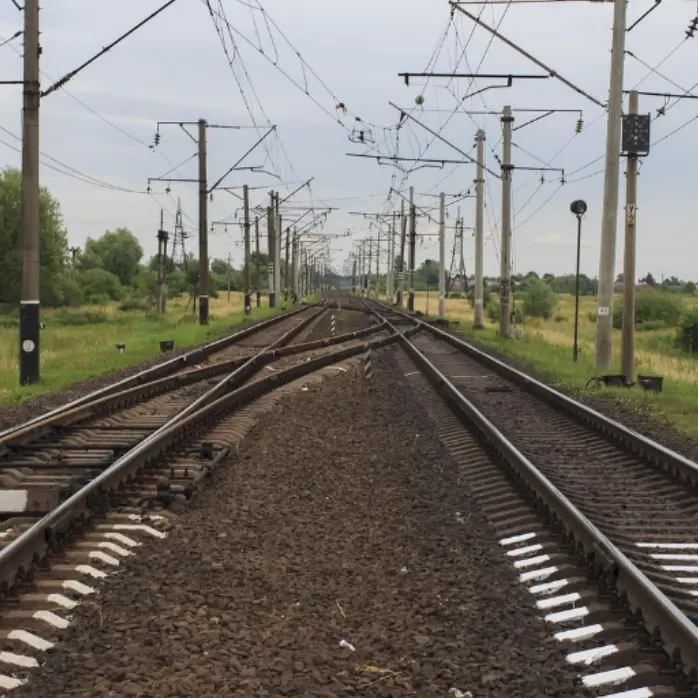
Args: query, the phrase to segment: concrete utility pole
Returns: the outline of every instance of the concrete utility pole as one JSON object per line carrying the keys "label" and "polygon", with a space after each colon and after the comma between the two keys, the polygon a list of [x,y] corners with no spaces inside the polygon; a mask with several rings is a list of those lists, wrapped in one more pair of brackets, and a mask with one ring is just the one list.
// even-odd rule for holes
{"label": "concrete utility pole", "polygon": [[199,281],[198,285],[199,299],[199,325],[208,325],[209,309],[209,302],[208,237],[207,206],[208,200],[207,169],[207,152],[206,148],[207,122],[202,118],[198,122],[199,184]]}
{"label": "concrete utility pole", "polygon": [[257,282],[256,283],[256,306],[257,308],[261,307],[261,293],[259,286],[261,283],[260,256],[260,240],[259,221],[259,217],[255,216],[255,240],[256,262],[255,260]]}
{"label": "concrete utility pole", "polygon": [[290,271],[291,271],[289,266],[290,262],[289,254],[290,248],[290,228],[286,228],[285,249],[284,279],[284,300],[288,300],[290,281]]}
{"label": "concrete utility pole", "polygon": [[292,300],[295,304],[298,300],[298,295],[299,291],[298,286],[298,266],[299,260],[298,249],[299,243],[297,231],[294,228],[292,239],[292,268],[291,272]]}
{"label": "concrete utility pole", "polygon": [[501,118],[503,134],[502,179],[501,264],[500,299],[500,324],[499,331],[501,337],[510,337],[511,287],[511,190],[512,179],[511,148],[513,118],[511,106],[505,106]]}
{"label": "concrete utility pole", "polygon": [[274,193],[270,191],[270,205],[267,210],[267,225],[268,247],[268,303],[270,308],[276,308],[276,296],[274,284],[275,276],[274,266],[276,241],[274,217]]}
{"label": "concrete utility pole", "polygon": [[401,226],[400,259],[399,279],[400,283],[397,295],[397,305],[402,308],[404,305],[404,294],[406,286],[405,273],[406,268],[405,259],[406,234],[407,226],[407,219],[405,213],[405,203],[403,198],[401,201],[401,210],[400,214]]}
{"label": "concrete utility pole", "polygon": [[40,259],[39,180],[39,126],[40,92],[39,58],[41,50],[39,40],[39,0],[24,0],[23,108],[22,119],[21,249],[22,253],[19,336],[20,355],[19,360],[19,381],[22,386],[36,384],[40,379]]}
{"label": "concrete utility pole", "polygon": [[227,260],[227,302],[230,303],[231,283],[232,261],[232,256],[229,252]]}
{"label": "concrete utility pole", "polygon": [[357,260],[355,256],[353,260],[352,271],[352,294],[354,295],[356,292],[356,286],[357,264]]}
{"label": "concrete utility pole", "polygon": [[445,195],[442,191],[440,195],[440,209],[439,232],[439,262],[440,266],[439,273],[439,292],[438,315],[444,317],[445,307],[446,279],[445,272],[446,257],[445,234],[445,215],[446,211],[445,202]]}
{"label": "concrete utility pole", "polygon": [[158,244],[158,264],[156,288],[156,311],[161,314],[166,313],[166,274],[165,270],[166,254],[168,235],[164,228],[164,212],[161,208],[160,219],[160,227],[157,234]]}
{"label": "concrete utility pole", "polygon": [[370,298],[371,293],[372,279],[372,262],[373,244],[370,238],[366,242],[368,245],[368,252],[367,275],[367,298]]}
{"label": "concrete utility pole", "polygon": [[414,312],[414,281],[415,267],[416,245],[416,208],[414,202],[414,187],[410,187],[409,197],[410,209],[410,229],[409,252],[409,285],[408,308],[408,312]]}
{"label": "concrete utility pole", "polygon": [[[626,176],[625,238],[624,242],[623,301],[622,343],[621,356],[621,374],[625,376],[625,382],[632,382],[634,378],[634,345],[635,321],[636,236],[637,190],[638,162],[638,153],[628,153]],[[639,94],[635,91],[631,91],[629,97],[629,114],[639,114]]]}
{"label": "concrete utility pole", "polygon": [[248,308],[251,309],[251,257],[250,222],[249,193],[248,185],[244,184],[243,189],[244,228],[244,310],[248,313]]}
{"label": "concrete utility pole", "polygon": [[379,293],[380,261],[380,231],[381,230],[377,229],[376,246],[376,274],[375,293],[375,297],[377,301],[379,297]]}
{"label": "concrete utility pole", "polygon": [[395,263],[395,238],[397,214],[393,212],[390,226],[390,230],[388,246],[388,269],[386,283],[386,294],[389,300],[392,302],[395,286],[395,277],[394,273]]}
{"label": "concrete utility pole", "polygon": [[477,154],[475,186],[476,192],[475,233],[475,275],[474,298],[474,327],[480,329],[484,327],[484,285],[483,281],[484,249],[484,176],[483,167],[485,134],[483,130],[479,130],[476,136]]}
{"label": "concrete utility pole", "polygon": [[627,0],[618,0],[614,5],[613,29],[607,127],[600,257],[597,302],[596,335],[595,347],[596,365],[597,369],[608,369],[612,360],[613,309],[616,241],[618,211],[622,104],[622,89],[624,73],[627,9]]}
{"label": "concrete utility pole", "polygon": [[279,211],[280,201],[279,193],[276,191],[274,199],[274,222],[275,226],[274,235],[274,286],[277,306],[280,300],[281,288],[281,256],[282,234],[282,219]]}
{"label": "concrete utility pole", "polygon": [[73,283],[75,283],[76,279],[77,256],[80,251],[78,247],[70,247],[69,250],[71,254],[71,275]]}

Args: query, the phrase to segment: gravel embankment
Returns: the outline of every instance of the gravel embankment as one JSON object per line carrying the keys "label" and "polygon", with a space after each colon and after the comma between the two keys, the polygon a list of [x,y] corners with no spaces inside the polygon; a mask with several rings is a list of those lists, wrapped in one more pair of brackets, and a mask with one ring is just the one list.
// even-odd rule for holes
{"label": "gravel embankment", "polygon": [[[593,394],[593,389],[582,394],[570,390],[567,385],[555,383],[541,376],[535,368],[528,364],[483,345],[469,337],[453,332],[451,334],[472,344],[485,353],[553,387],[557,390],[659,443],[682,454],[686,457],[698,462],[698,440],[682,433],[671,424],[665,422],[650,412],[649,406],[641,401]],[[631,388],[633,392],[640,388]]]}
{"label": "gravel embankment", "polygon": [[103,624],[93,607],[80,606],[63,641],[28,685],[12,693],[13,698],[132,696],[140,697],[289,696],[400,698],[409,696],[442,698],[471,693],[473,698],[529,698],[582,696],[561,648],[536,614],[531,601],[457,477],[457,469],[430,428],[426,416],[390,356],[374,357],[375,384],[369,389],[356,370],[325,381],[322,386],[283,400],[274,414],[267,415],[242,444],[238,458],[192,504],[168,539],[143,547],[121,573],[106,583],[100,600]]}

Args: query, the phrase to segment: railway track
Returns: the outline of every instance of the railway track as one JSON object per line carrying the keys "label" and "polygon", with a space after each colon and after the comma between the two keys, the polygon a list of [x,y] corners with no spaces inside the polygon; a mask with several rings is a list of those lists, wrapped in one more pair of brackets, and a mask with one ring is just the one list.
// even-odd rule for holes
{"label": "railway track", "polygon": [[[698,660],[698,628],[695,624],[698,592],[698,549],[695,486],[697,465],[555,391],[440,330],[403,315],[403,327],[409,327],[400,344],[410,358],[402,357],[404,371],[435,419],[444,441],[464,466],[463,474],[498,532],[505,554],[510,557],[558,639],[571,644],[569,661],[596,665],[594,670],[579,671],[584,684],[608,695],[636,698],[664,695],[695,695]],[[396,312],[380,308],[379,315],[392,319]]]}
{"label": "railway track", "polygon": [[[365,329],[294,345],[288,343],[302,331],[317,325],[322,309],[306,318],[275,328],[272,343],[248,357],[220,360],[92,400],[66,411],[57,411],[3,437],[4,454],[0,459],[0,618],[0,689],[9,690],[23,684],[27,677],[19,675],[40,665],[43,653],[59,640],[61,630],[68,626],[70,610],[97,591],[93,583],[118,568],[122,559],[134,553],[141,536],[164,537],[168,521],[167,510],[192,496],[226,459],[234,458],[237,444],[255,420],[255,412],[273,405],[286,386],[300,379],[311,382],[336,364],[363,353],[367,346],[381,347],[397,338],[386,326],[373,322]],[[256,349],[257,334],[244,349]]]}

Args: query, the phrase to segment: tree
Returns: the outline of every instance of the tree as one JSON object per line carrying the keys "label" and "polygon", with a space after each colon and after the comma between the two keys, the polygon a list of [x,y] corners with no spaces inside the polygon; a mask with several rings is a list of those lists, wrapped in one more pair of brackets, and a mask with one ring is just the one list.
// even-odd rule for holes
{"label": "tree", "polygon": [[438,286],[439,280],[440,265],[436,260],[426,259],[415,272],[415,281],[420,285]]}
{"label": "tree", "polygon": [[555,308],[556,302],[556,295],[548,283],[537,279],[535,280],[531,279],[528,284],[523,305],[524,314],[530,317],[536,317],[549,318],[552,314]]}
{"label": "tree", "polygon": [[122,285],[130,285],[139,271],[139,264],[143,254],[143,249],[135,236],[127,228],[118,228],[114,231],[107,231],[100,238],[94,239],[88,237],[85,244],[84,261],[89,266],[80,265],[84,268],[95,268],[91,265],[96,263],[98,267],[113,274],[118,277]]}
{"label": "tree", "polygon": [[645,277],[639,279],[640,284],[641,283],[645,283],[649,285],[654,287],[656,285],[656,281],[654,277],[651,273],[648,272]]}
{"label": "tree", "polygon": [[[0,171],[0,246],[2,250],[0,257],[0,300],[6,302],[18,302],[20,295],[21,263],[20,237],[21,219],[21,173],[18,169],[9,167]],[[40,275],[42,297],[48,306],[62,301],[60,289],[63,279],[61,272],[65,267],[68,248],[67,233],[64,226],[59,202],[51,196],[47,189],[42,187],[39,197]]]}
{"label": "tree", "polygon": [[228,264],[227,260],[215,259],[211,263],[210,268],[212,273],[222,276],[226,276],[232,270],[232,266]]}

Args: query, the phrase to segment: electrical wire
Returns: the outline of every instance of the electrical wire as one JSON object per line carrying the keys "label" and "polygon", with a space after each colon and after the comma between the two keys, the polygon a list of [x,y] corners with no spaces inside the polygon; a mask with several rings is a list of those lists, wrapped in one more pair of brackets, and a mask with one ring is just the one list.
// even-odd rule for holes
{"label": "electrical wire", "polygon": [[[40,150],[40,155],[56,164],[52,165],[46,162],[41,163],[50,169],[61,173],[74,179],[103,188],[124,193],[143,194],[147,192],[127,188],[104,181],[87,174],[60,161],[45,153]],[[21,142],[21,138],[17,136],[1,125],[0,130],[15,139]],[[15,151],[21,153],[21,149],[2,140],[2,144]]]}

